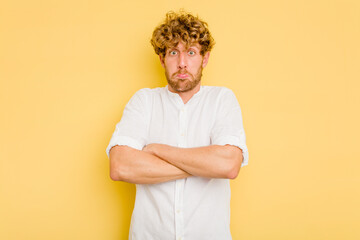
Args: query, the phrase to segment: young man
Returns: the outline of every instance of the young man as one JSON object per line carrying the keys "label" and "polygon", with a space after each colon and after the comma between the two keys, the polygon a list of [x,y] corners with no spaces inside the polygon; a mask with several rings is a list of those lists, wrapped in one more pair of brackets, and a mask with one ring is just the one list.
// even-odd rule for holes
{"label": "young man", "polygon": [[201,86],[202,69],[207,65],[214,42],[205,22],[190,14],[183,12],[178,13],[168,12],[164,23],[155,28],[151,42],[165,70],[168,86],[154,89],[141,89],[131,98],[124,111],[122,119],[117,125],[107,150],[110,160],[110,175],[113,180],[136,183],[136,199],[132,217],[129,239],[152,240],[180,239],[185,240],[231,240],[230,227],[230,188],[229,179],[236,178],[241,167],[247,164],[248,156],[240,108],[236,98],[231,90],[221,87]]}

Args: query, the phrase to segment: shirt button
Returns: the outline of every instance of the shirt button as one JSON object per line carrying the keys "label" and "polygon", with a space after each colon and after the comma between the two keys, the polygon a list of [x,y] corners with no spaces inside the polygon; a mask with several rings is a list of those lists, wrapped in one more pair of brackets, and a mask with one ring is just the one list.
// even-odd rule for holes
{"label": "shirt button", "polygon": [[175,212],[179,213],[182,211],[178,210]]}

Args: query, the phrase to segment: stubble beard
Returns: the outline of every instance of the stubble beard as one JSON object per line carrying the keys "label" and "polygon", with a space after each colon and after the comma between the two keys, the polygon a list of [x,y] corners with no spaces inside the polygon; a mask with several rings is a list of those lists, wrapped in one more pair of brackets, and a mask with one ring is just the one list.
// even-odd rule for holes
{"label": "stubble beard", "polygon": [[[165,71],[166,78],[169,85],[175,92],[180,93],[187,92],[192,90],[200,83],[202,75],[202,68],[201,66],[195,76],[186,71],[179,71],[170,76],[169,75],[167,71]],[[179,74],[186,74],[190,77],[187,79],[180,79],[176,77]]]}

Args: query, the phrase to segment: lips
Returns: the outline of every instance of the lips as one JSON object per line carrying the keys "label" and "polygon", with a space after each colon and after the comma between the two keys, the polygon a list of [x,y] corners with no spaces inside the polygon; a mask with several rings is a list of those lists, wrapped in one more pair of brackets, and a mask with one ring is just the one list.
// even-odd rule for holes
{"label": "lips", "polygon": [[175,75],[179,78],[182,78],[183,79],[188,77],[188,74],[179,74]]}

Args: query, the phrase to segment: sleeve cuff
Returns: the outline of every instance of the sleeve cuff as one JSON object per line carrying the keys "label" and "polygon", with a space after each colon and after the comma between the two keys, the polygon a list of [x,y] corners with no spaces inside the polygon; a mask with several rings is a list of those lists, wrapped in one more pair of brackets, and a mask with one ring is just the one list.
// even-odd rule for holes
{"label": "sleeve cuff", "polygon": [[106,152],[109,158],[109,153],[112,147],[117,146],[115,145],[124,146],[128,146],[138,150],[142,150],[144,146],[144,144],[142,144],[138,141],[130,137],[124,136],[118,136],[118,137],[111,139],[111,140],[107,148],[106,147]]}

